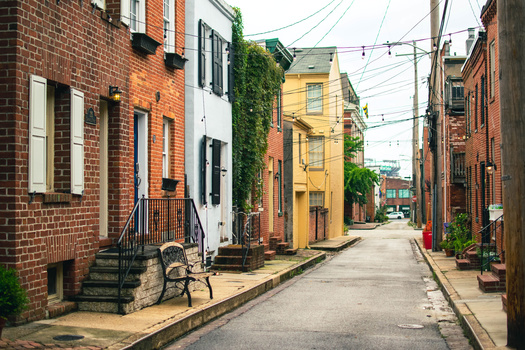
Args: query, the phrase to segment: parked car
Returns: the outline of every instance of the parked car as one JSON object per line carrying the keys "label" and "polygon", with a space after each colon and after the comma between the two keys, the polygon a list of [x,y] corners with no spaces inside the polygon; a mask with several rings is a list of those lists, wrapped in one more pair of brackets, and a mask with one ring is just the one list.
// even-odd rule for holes
{"label": "parked car", "polygon": [[390,212],[392,213],[387,213],[387,217],[390,219],[400,219],[404,218],[404,216],[403,212]]}

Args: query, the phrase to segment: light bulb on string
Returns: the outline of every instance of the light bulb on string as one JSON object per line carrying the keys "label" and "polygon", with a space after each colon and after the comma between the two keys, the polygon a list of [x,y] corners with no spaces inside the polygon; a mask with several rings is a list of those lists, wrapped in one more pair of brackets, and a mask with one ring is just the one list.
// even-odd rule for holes
{"label": "light bulb on string", "polygon": [[365,51],[364,50],[365,46],[362,46],[363,51],[362,52],[362,59],[364,60],[365,55]]}

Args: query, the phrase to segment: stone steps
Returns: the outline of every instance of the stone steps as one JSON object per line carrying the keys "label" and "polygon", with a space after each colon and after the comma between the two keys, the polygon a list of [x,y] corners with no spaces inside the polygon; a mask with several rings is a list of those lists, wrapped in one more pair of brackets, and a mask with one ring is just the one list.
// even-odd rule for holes
{"label": "stone steps", "polygon": [[215,258],[214,263],[211,268],[212,270],[231,271],[248,271],[257,269],[264,266],[265,253],[264,252],[264,245],[253,245],[249,248],[244,267],[242,265],[244,248],[240,245],[227,245],[229,246],[219,247],[218,255]]}
{"label": "stone steps", "polygon": [[505,264],[491,264],[491,274],[479,275],[477,276],[478,284],[479,288],[484,292],[488,293],[493,292],[501,292],[506,290],[506,268]]}

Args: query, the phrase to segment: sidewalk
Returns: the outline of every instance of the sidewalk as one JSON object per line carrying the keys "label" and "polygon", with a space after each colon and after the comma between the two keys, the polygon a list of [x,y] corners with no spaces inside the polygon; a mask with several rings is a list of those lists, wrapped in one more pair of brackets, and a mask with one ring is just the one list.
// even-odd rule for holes
{"label": "sidewalk", "polygon": [[477,270],[457,270],[454,257],[445,257],[444,252],[434,252],[424,249],[422,237],[418,235],[415,240],[426,261],[438,280],[442,290],[454,310],[473,346],[477,349],[511,349],[506,346],[507,338],[507,316],[502,307],[501,293],[484,293],[478,288],[477,276],[481,272]]}
{"label": "sidewalk", "polygon": [[[87,349],[91,350],[106,349],[155,349],[228,312],[253,299],[325,259],[327,254],[321,251],[300,249],[295,256],[277,256],[275,260],[265,261],[265,267],[248,273],[221,272],[210,279],[213,290],[214,299],[210,300],[207,288],[203,285],[203,289],[192,292],[193,308],[187,308],[187,297],[178,297],[167,300],[161,303],[124,316],[115,314],[77,311],[54,319],[38,321],[16,327],[4,328],[0,343],[0,349]],[[329,242],[332,247],[348,246],[348,242],[357,240],[356,236],[343,236]],[[82,340],[56,341],[55,336],[81,335]]]}

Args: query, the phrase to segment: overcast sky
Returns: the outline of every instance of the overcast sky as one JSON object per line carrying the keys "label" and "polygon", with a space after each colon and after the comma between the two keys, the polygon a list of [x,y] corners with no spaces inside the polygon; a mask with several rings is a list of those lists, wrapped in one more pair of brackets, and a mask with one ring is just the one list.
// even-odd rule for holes
{"label": "overcast sky", "polygon": [[[396,54],[413,54],[413,48],[407,45],[392,47],[390,58],[384,43],[417,40],[416,46],[425,51],[431,51],[432,43],[430,32],[430,0],[267,0],[263,1],[247,0],[224,0],[230,5],[242,9],[245,39],[262,39],[277,38],[290,49],[294,47],[309,47],[338,46],[340,70],[349,74],[351,83],[361,99],[361,107],[368,103],[369,117],[366,121],[368,128],[365,135],[365,157],[377,160],[401,160],[401,176],[410,176],[412,151],[412,113],[414,90],[414,67],[412,56],[396,56]],[[451,55],[466,55],[465,43],[468,28],[479,28],[481,9],[487,0],[448,0],[443,40],[452,40]],[[426,79],[430,72],[430,58],[422,54],[418,62],[419,102],[419,115],[424,114],[428,98]],[[442,0],[439,6],[440,20],[447,0]],[[268,31],[273,32],[257,35],[250,35]],[[276,31],[272,31],[290,25],[290,27]],[[361,56],[365,45],[365,57]]]}

